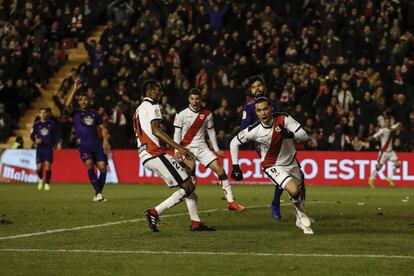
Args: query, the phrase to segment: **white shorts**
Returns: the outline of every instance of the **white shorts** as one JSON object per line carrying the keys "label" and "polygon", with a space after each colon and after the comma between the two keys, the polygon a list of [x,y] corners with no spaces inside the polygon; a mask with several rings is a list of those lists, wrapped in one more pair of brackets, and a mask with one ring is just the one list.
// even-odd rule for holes
{"label": "white shorts", "polygon": [[195,157],[203,166],[208,167],[213,161],[217,160],[217,158],[215,154],[206,146],[204,147],[198,147],[196,148],[192,147],[188,149],[192,152]]}
{"label": "white shorts", "polygon": [[152,171],[164,180],[165,184],[169,187],[175,187],[180,186],[190,177],[187,173],[179,163],[173,158],[169,154],[165,154],[154,157],[148,159],[143,162],[144,167]]}
{"label": "white shorts", "polygon": [[379,164],[384,164],[388,161],[398,161],[398,158],[395,152],[396,151],[384,151],[386,152],[380,151],[377,159]]}
{"label": "white shorts", "polygon": [[296,161],[294,161],[291,165],[285,166],[277,166],[277,165],[263,169],[263,170],[267,176],[271,179],[272,183],[281,187],[282,188],[284,188],[289,181],[293,179],[295,182],[299,182],[299,184],[302,180],[302,176],[300,168]]}

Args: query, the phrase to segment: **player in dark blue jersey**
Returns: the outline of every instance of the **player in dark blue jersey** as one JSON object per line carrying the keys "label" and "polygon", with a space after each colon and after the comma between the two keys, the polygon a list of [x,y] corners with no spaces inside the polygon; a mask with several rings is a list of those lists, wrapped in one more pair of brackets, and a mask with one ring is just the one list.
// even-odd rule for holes
{"label": "player in dark blue jersey", "polygon": [[[59,140],[59,134],[58,129],[56,123],[48,118],[48,112],[47,108],[41,108],[39,112],[39,119],[35,121],[32,127],[31,136],[32,141],[36,144],[36,154],[37,172],[39,179],[38,186],[38,190],[42,190],[44,186],[44,190],[50,190],[51,170],[51,165],[53,161],[53,149]],[[42,174],[45,169],[45,176]]]}
{"label": "player in dark blue jersey", "polygon": [[[89,105],[89,98],[87,94],[81,93],[78,96],[78,107],[73,110],[72,101],[77,91],[81,88],[81,84],[80,80],[76,80],[65,104],[67,109],[71,111],[71,115],[73,120],[73,125],[79,145],[79,150],[81,159],[87,167],[89,178],[92,185],[95,191],[95,195],[92,200],[96,202],[102,201],[106,201],[102,194],[103,189],[106,181],[107,165],[107,154],[110,150],[109,137],[109,132],[103,124],[102,116],[97,111],[90,108]],[[95,173],[94,164],[99,169],[99,178]]]}
{"label": "player in dark blue jersey", "polygon": [[[253,100],[247,103],[244,107],[243,113],[242,115],[241,130],[245,129],[250,125],[257,121],[257,118],[255,110],[255,99],[265,96],[266,90],[265,82],[263,78],[259,75],[254,75],[249,80],[249,87]],[[272,216],[276,219],[281,219],[280,204],[280,198],[284,190],[277,185],[275,185],[275,189],[274,196],[272,203],[271,202]]]}

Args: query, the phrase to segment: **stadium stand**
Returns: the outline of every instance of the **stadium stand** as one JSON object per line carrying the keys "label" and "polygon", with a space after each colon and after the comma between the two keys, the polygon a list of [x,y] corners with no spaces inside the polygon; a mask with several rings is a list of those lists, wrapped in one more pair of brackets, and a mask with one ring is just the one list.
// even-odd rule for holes
{"label": "stadium stand", "polygon": [[[84,44],[78,43],[89,55],[73,72],[66,72],[60,86],[53,82],[56,95],[53,100],[60,107],[71,84],[71,75],[80,76],[96,108],[103,114],[112,132],[112,148],[135,148],[131,119],[132,113],[141,101],[141,85],[148,77],[161,80],[166,95],[162,102],[163,113],[167,114],[164,126],[170,133],[175,111],[185,107],[187,90],[195,86],[202,90],[205,106],[214,111],[216,128],[221,145],[226,149],[230,138],[238,128],[243,104],[250,100],[246,79],[253,74],[262,74],[266,80],[269,98],[275,101],[279,110],[291,113],[311,135],[310,142],[298,147],[308,150],[377,150],[378,145],[366,140],[387,115],[391,115],[404,126],[395,139],[395,149],[399,151],[413,151],[414,42],[413,31],[414,2],[406,0],[323,1],[319,0],[265,1],[186,1],[161,0],[119,1],[110,2],[98,19],[107,21],[101,36],[87,39]],[[0,74],[2,87],[0,101],[6,104],[6,110],[16,120],[22,107],[14,106],[8,96],[16,78],[9,78],[7,69],[16,61],[9,61],[2,53]],[[42,83],[54,70],[50,68],[39,74],[36,54],[32,55],[34,76],[23,75],[28,83]],[[62,112],[60,119],[64,127],[64,147],[76,147],[68,115]],[[78,13],[74,6],[70,27],[66,30],[69,36],[85,38],[86,34],[77,28]],[[2,50],[24,46],[24,38],[12,43],[2,37]],[[3,9],[1,19],[6,21],[1,30],[13,29],[10,12]],[[46,14],[48,8],[37,8],[32,17],[35,23],[37,13]],[[51,32],[53,20],[47,20],[43,26]],[[90,20],[88,25],[91,29],[95,21]],[[86,15],[81,5],[80,13]],[[34,87],[34,98],[38,92]]]}

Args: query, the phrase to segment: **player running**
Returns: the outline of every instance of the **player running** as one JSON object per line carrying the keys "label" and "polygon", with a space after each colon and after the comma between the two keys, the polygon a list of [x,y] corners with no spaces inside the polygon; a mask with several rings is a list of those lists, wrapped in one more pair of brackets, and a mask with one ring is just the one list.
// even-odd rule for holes
{"label": "player running", "polygon": [[[30,139],[36,144],[36,154],[37,172],[39,179],[38,185],[37,187],[39,191],[43,189],[47,191],[50,190],[51,170],[51,165],[53,161],[53,150],[55,146],[59,140],[59,134],[56,123],[48,118],[48,108],[41,108],[39,112],[39,119],[35,121],[32,127]],[[45,177],[43,173],[45,169]]]}
{"label": "player running", "polygon": [[[206,131],[216,154],[220,157],[224,157],[224,153],[218,148],[216,137],[216,133],[214,129],[213,116],[211,112],[201,107],[201,90],[194,88],[190,90],[188,99],[189,105],[187,108],[176,114],[174,122],[175,131],[174,136],[174,141],[190,150],[194,157],[204,166],[212,169],[218,176],[220,185],[223,190],[225,196],[228,203],[228,209],[238,212],[245,211],[244,207],[237,204],[234,200],[231,187],[229,183],[227,175],[214,153],[209,148],[205,140],[205,135]],[[191,172],[192,175],[195,175],[195,160],[191,158],[192,159],[184,159],[184,162]],[[177,151],[176,156],[177,159],[182,159]]]}
{"label": "player running", "polygon": [[255,111],[259,121],[238,133],[231,141],[230,146],[233,167],[232,172],[232,178],[238,181],[243,179],[243,174],[238,163],[238,156],[239,146],[248,142],[253,141],[257,143],[257,148],[260,153],[262,161],[262,168],[264,172],[271,180],[276,185],[287,191],[295,209],[296,217],[296,226],[306,234],[313,234],[313,230],[310,227],[312,222],[305,212],[304,205],[304,196],[302,189],[304,179],[297,161],[295,157],[296,153],[293,140],[304,142],[308,140],[308,135],[299,123],[287,114],[281,113],[276,113],[272,115],[272,110],[270,102],[267,98],[261,97],[255,100]]}
{"label": "player running", "polygon": [[388,161],[392,161],[394,165],[394,168],[388,172],[386,179],[390,186],[394,186],[392,178],[393,175],[400,166],[400,162],[393,148],[393,141],[392,137],[394,132],[399,128],[401,124],[399,123],[392,125],[391,124],[390,118],[386,117],[384,120],[384,127],[380,128],[378,132],[377,132],[371,137],[369,137],[369,140],[375,139],[380,140],[381,146],[378,157],[378,162],[376,166],[375,170],[373,170],[369,178],[368,183],[372,189],[375,187],[374,182],[377,174],[381,169],[384,164]]}
{"label": "player running", "polygon": [[[255,110],[255,101],[257,98],[265,96],[266,90],[265,82],[263,78],[259,75],[253,75],[249,80],[249,86],[253,100],[248,103],[244,106],[241,125],[241,130],[243,130],[257,121],[257,118]],[[273,199],[271,205],[272,217],[278,220],[282,218],[280,208],[280,200],[283,190],[282,188],[276,185]]]}
{"label": "player running", "polygon": [[178,190],[165,200],[155,207],[147,210],[144,213],[150,228],[153,232],[158,232],[157,226],[159,221],[159,215],[166,210],[185,200],[187,205],[191,221],[190,231],[215,231],[215,229],[209,227],[202,223],[198,213],[197,202],[197,197],[195,191],[195,183],[193,183],[191,178],[179,162],[167,154],[163,142],[176,149],[181,155],[191,158],[191,153],[189,150],[175,142],[161,129],[160,122],[162,118],[160,107],[158,103],[162,95],[161,85],[158,81],[151,79],[145,82],[143,86],[144,95],[146,96],[136,111],[133,117],[139,156],[144,167],[154,172],[163,179],[168,187],[178,187]]}
{"label": "player running", "polygon": [[[95,110],[89,107],[89,98],[87,94],[83,93],[79,94],[78,99],[78,103],[79,107],[73,111],[72,101],[76,92],[80,89],[81,85],[80,80],[76,80],[68,96],[65,106],[71,113],[76,136],[79,142],[79,147],[80,157],[84,164],[86,165],[90,181],[95,191],[94,202],[102,202],[107,200],[102,193],[106,181],[107,167],[107,154],[110,150],[109,137],[109,132],[103,124],[102,116]],[[99,178],[95,173],[95,164],[99,171]]]}

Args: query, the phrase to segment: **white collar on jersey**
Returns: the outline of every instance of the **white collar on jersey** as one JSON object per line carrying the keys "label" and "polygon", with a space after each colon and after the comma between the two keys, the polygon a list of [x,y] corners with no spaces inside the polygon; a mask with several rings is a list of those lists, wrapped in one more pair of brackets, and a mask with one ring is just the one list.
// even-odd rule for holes
{"label": "white collar on jersey", "polygon": [[151,98],[149,97],[145,97],[143,101],[148,101],[153,104],[157,104],[157,102]]}
{"label": "white collar on jersey", "polygon": [[192,109],[190,105],[189,108],[189,109],[195,113],[198,113],[201,109],[201,107],[197,110]]}
{"label": "white collar on jersey", "polygon": [[272,118],[272,120],[270,124],[269,125],[265,124],[261,121],[260,120],[261,125],[265,128],[272,128],[274,123],[274,118]]}

